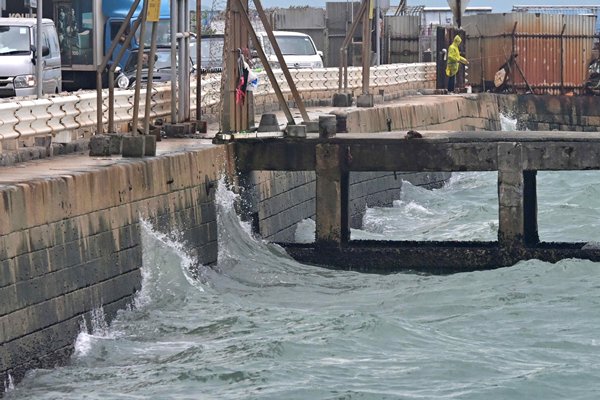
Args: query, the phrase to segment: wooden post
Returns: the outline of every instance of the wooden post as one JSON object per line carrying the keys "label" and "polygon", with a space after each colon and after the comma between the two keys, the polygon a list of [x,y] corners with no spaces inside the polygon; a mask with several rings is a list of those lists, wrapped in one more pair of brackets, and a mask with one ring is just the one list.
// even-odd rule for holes
{"label": "wooden post", "polygon": [[371,37],[371,7],[369,6],[364,15],[363,22],[362,47],[362,94],[369,94],[370,69]]}
{"label": "wooden post", "polygon": [[[253,0],[257,11],[269,40],[274,51],[283,73],[291,92],[297,107],[300,112],[304,122],[309,122],[309,118],[302,99],[297,89],[294,81],[290,73],[287,65],[284,59],[279,46],[274,35],[270,24],[262,7],[260,0]],[[288,119],[289,124],[295,124],[293,117],[290,122]],[[258,47],[260,45],[256,42]]]}
{"label": "wooden post", "polygon": [[344,150],[345,146],[329,144],[318,144],[315,149],[316,153],[316,245],[323,247],[340,247],[348,243],[350,239],[349,218],[349,174],[347,166],[347,156]]}
{"label": "wooden post", "polygon": [[239,81],[238,60],[239,54],[238,49],[246,48],[248,45],[248,34],[246,23],[248,4],[247,0],[229,0],[227,5],[226,14],[225,39],[225,63],[222,78],[224,81],[222,84],[222,107],[221,126],[222,132],[232,132],[246,130],[248,127],[247,120],[248,122],[247,113],[245,105],[241,107],[236,104],[236,88]]}

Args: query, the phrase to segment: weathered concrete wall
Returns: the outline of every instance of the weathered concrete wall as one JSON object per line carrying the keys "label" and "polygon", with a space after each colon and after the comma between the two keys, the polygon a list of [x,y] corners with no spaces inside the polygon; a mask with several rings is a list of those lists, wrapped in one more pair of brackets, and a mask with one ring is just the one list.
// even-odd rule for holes
{"label": "weathered concrete wall", "polygon": [[448,130],[452,131],[479,130],[500,130],[499,112],[498,103],[494,95],[482,94],[477,95],[449,96],[414,96],[406,98],[400,103],[383,105],[373,108],[358,108],[345,112],[347,131],[351,133],[368,132],[379,132],[403,130]]}
{"label": "weathered concrete wall", "polygon": [[[114,161],[113,165],[64,174],[53,179],[32,179],[24,183],[0,186],[0,382],[6,381],[9,373],[17,383],[28,368],[51,367],[64,361],[72,351],[74,340],[80,329],[80,321],[94,309],[102,307],[109,321],[117,311],[130,303],[141,284],[141,258],[140,217],[146,217],[161,232],[179,232],[177,239],[185,243],[193,258],[203,264],[215,263],[217,255],[217,241],[214,193],[209,188],[225,169],[234,169],[229,145],[170,154],[150,159]],[[521,121],[551,124],[550,120],[571,130],[589,130],[600,125],[600,107],[595,106],[597,98],[555,98],[548,96],[441,96],[409,100],[406,105],[384,106],[350,112],[348,120],[353,129],[386,131],[388,118],[392,118],[392,129],[438,129],[442,130],[499,129],[498,114],[500,110],[517,111]],[[297,222],[315,215],[315,172],[252,172],[239,181],[244,186],[242,209],[255,220],[256,229],[267,239],[284,242],[293,241]],[[403,179],[418,185],[439,185],[449,176],[442,174],[410,174],[383,172],[361,172],[350,175],[351,218],[353,227],[359,227],[366,206],[386,206],[399,197]]]}
{"label": "weathered concrete wall", "polygon": [[[252,219],[254,228],[265,239],[270,241],[291,243],[295,242],[296,225],[304,219],[314,219],[316,212],[316,176],[314,172],[305,172],[257,171],[247,175],[243,181],[244,188],[242,196],[243,210],[247,217]],[[394,200],[399,199],[403,181],[428,188],[441,187],[449,177],[450,173],[412,173],[359,172],[350,174],[350,216],[352,228],[361,228],[363,217],[367,207],[380,207],[391,206]]]}
{"label": "weathered concrete wall", "polygon": [[[499,110],[496,96],[483,94],[470,96],[417,96],[406,98],[396,104],[381,105],[374,108],[354,109],[341,111],[347,116],[347,132],[379,132],[388,130],[387,119],[391,120],[392,130],[500,130]],[[265,239],[278,242],[294,242],[297,224],[302,220],[315,217],[315,172],[280,172],[256,171],[244,177],[244,213],[253,220],[254,229],[262,235]],[[440,187],[450,177],[450,173],[406,173],[363,172],[350,174],[350,227],[361,228],[364,214],[367,206],[391,206],[394,200],[399,199],[403,180],[419,186],[432,187]]]}
{"label": "weathered concrete wall", "polygon": [[566,96],[532,95],[497,95],[498,102],[500,111],[510,116],[517,117],[519,130],[546,131],[576,131],[591,132],[600,131],[600,98],[596,96]]}
{"label": "weathered concrete wall", "polygon": [[203,265],[217,262],[217,235],[214,193],[210,188],[222,172],[227,146],[207,148],[134,161],[120,160],[109,166],[87,169],[50,179],[34,179],[21,184],[0,186],[0,382],[7,382],[8,373],[17,383],[27,370],[33,368],[49,368],[64,362],[73,350],[73,343],[80,330],[80,323],[92,310],[102,307],[109,322],[117,311],[130,303],[141,285],[142,256],[140,218],[147,218],[157,230],[167,233],[177,232],[177,240],[184,242],[192,257]]}

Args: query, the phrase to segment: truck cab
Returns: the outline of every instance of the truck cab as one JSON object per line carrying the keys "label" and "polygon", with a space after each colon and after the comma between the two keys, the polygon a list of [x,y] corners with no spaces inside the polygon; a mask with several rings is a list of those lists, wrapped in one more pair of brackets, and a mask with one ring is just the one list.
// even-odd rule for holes
{"label": "truck cab", "polygon": [[37,91],[36,72],[37,51],[42,51],[42,94],[53,94],[62,91],[61,62],[58,37],[53,21],[48,19],[42,19],[42,49],[36,49],[37,37],[37,20],[32,18],[0,18],[0,97],[24,96],[35,95]]}
{"label": "truck cab", "polygon": [[[63,85],[67,90],[92,89],[96,87],[96,67],[101,63],[104,56],[127,14],[134,0],[44,0],[43,17],[53,20],[57,30],[62,65]],[[170,44],[170,37],[166,36],[170,31],[169,26],[170,12],[169,1],[161,1],[159,29],[162,33],[159,38],[162,44]],[[8,12],[13,14],[24,13],[23,2],[15,1],[7,1]],[[139,47],[139,34],[131,43],[120,63],[122,67],[126,65],[131,52]],[[140,2],[129,24],[130,30],[135,20],[140,14],[142,10],[142,2]],[[146,44],[150,43],[150,29],[146,27]]]}
{"label": "truck cab", "polygon": [[[43,17],[54,21],[58,38],[62,68],[62,85],[66,90],[93,89],[96,85],[96,68],[100,63],[135,0],[43,0]],[[162,0],[160,9],[159,36],[159,46],[164,45],[170,46],[170,1]],[[25,1],[13,0],[6,1],[0,0],[0,8],[3,16],[18,16],[22,19],[29,15],[29,8],[24,6]],[[121,68],[127,65],[131,53],[139,47],[139,34],[132,42],[120,63]],[[140,2],[129,25],[130,30],[135,20],[141,14],[143,2]],[[149,45],[150,41],[150,22],[146,29],[145,43]],[[35,9],[31,16],[35,18]]]}

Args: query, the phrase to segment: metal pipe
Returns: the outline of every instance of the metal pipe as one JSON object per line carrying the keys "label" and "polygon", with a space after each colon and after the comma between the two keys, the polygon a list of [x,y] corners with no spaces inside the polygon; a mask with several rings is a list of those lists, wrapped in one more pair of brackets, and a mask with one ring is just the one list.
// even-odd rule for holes
{"label": "metal pipe", "polygon": [[563,24],[563,27],[560,36],[561,36],[560,41],[560,76],[561,80],[560,87],[560,93],[564,95],[564,41],[563,36],[566,29],[566,24]]}
{"label": "metal pipe", "polygon": [[184,80],[185,103],[184,114],[185,121],[190,121],[191,117],[191,95],[190,62],[189,63],[190,57],[190,27],[191,25],[189,9],[189,0],[183,0],[184,6],[184,27],[185,37],[184,35],[183,57],[181,63],[182,67],[182,73]]}
{"label": "metal pipe", "polygon": [[144,115],[144,126],[143,131],[145,135],[149,135],[149,126],[151,106],[152,86],[153,74],[155,62],[156,49],[157,45],[157,32],[158,22],[153,20],[151,31],[151,42],[150,53],[148,63],[148,74],[146,90],[145,110]]}
{"label": "metal pipe", "polygon": [[196,0],[196,92],[197,90],[196,99],[196,120],[200,121],[202,116],[201,109],[201,0]]}
{"label": "metal pipe", "polygon": [[178,0],[178,31],[181,35],[178,35],[178,56],[177,67],[180,96],[178,98],[178,119],[180,123],[186,121],[185,114],[186,103],[185,78],[182,69],[184,54],[184,42],[183,38],[185,30],[184,28],[185,24],[185,15],[186,11],[184,7],[184,0]]}
{"label": "metal pipe", "polygon": [[375,32],[376,30],[376,65],[379,66],[381,62],[380,45],[381,36],[380,23],[380,0],[375,0],[376,4],[376,16],[375,14],[376,27]]}
{"label": "metal pipe", "polygon": [[139,108],[141,85],[141,76],[143,65],[143,58],[145,47],[145,32],[149,2],[145,0],[142,11],[142,18],[140,32],[140,39],[138,45],[138,50],[136,70],[135,92],[134,99],[132,129],[132,135],[138,135]]}
{"label": "metal pipe", "polygon": [[[253,0],[257,11],[271,44],[291,92],[295,102],[300,112],[304,122],[309,122],[309,118],[303,102],[298,92],[294,81],[289,71],[289,69],[283,57],[282,53],[268,21],[260,0]],[[295,123],[293,119],[289,123]]]}
{"label": "metal pipe", "polygon": [[43,4],[43,0],[38,0],[37,3],[36,16],[36,20],[37,24],[36,27],[37,31],[36,38],[36,65],[35,69],[36,93],[38,99],[42,97],[43,93],[43,61],[42,38],[42,22]]}
{"label": "metal pipe", "polygon": [[115,71],[127,49],[128,49],[131,42],[141,23],[141,14],[134,22],[133,28],[130,31],[126,37],[125,40],[112,64],[110,66],[108,73],[109,96],[108,105],[108,132],[114,132],[114,88],[115,79],[114,75]]}
{"label": "metal pipe", "polygon": [[[96,70],[96,88],[97,126],[97,134],[103,134],[102,107],[102,73],[106,67],[117,45],[120,38],[123,34],[128,26],[133,15],[139,4],[140,0],[135,0],[128,12],[109,48],[101,63]],[[111,117],[111,113],[109,109],[109,122]],[[113,132],[110,128],[110,122],[109,125],[109,132]],[[109,96],[110,94],[110,86],[109,88]],[[110,77],[109,79],[109,86],[110,84]]]}
{"label": "metal pipe", "polygon": [[171,43],[171,114],[171,123],[174,124],[178,122],[177,103],[178,96],[177,87],[177,68],[173,67],[177,65],[177,27],[178,25],[177,0],[171,0],[171,10],[170,29],[171,33],[170,37]]}
{"label": "metal pipe", "polygon": [[[240,9],[241,22],[246,26],[246,28],[252,39],[253,43],[256,43],[256,49],[260,59],[264,67],[271,84],[287,118],[288,122],[292,124],[296,124],[287,103],[287,102],[275,77],[263,49],[251,23],[250,19],[241,0],[235,0]],[[231,76],[229,79],[233,79]]]}
{"label": "metal pipe", "polygon": [[347,34],[340,50],[340,55],[339,80],[339,90],[342,91],[342,71],[345,75],[344,80],[344,89],[348,88],[347,87],[347,48],[355,32],[359,22],[362,18],[366,9],[367,3],[370,0],[363,0],[360,7],[359,11],[351,26],[350,30]]}

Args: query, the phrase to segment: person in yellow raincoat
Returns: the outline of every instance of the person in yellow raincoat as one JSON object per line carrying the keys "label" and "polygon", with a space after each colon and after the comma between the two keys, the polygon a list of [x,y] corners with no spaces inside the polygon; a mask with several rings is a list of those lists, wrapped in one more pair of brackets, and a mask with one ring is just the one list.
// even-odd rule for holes
{"label": "person in yellow raincoat", "polygon": [[454,92],[455,88],[456,79],[456,75],[459,69],[459,63],[463,64],[465,65],[469,63],[468,60],[460,55],[459,46],[461,44],[462,40],[460,36],[456,35],[454,39],[452,44],[449,46],[446,71],[446,75],[448,76],[448,92]]}

